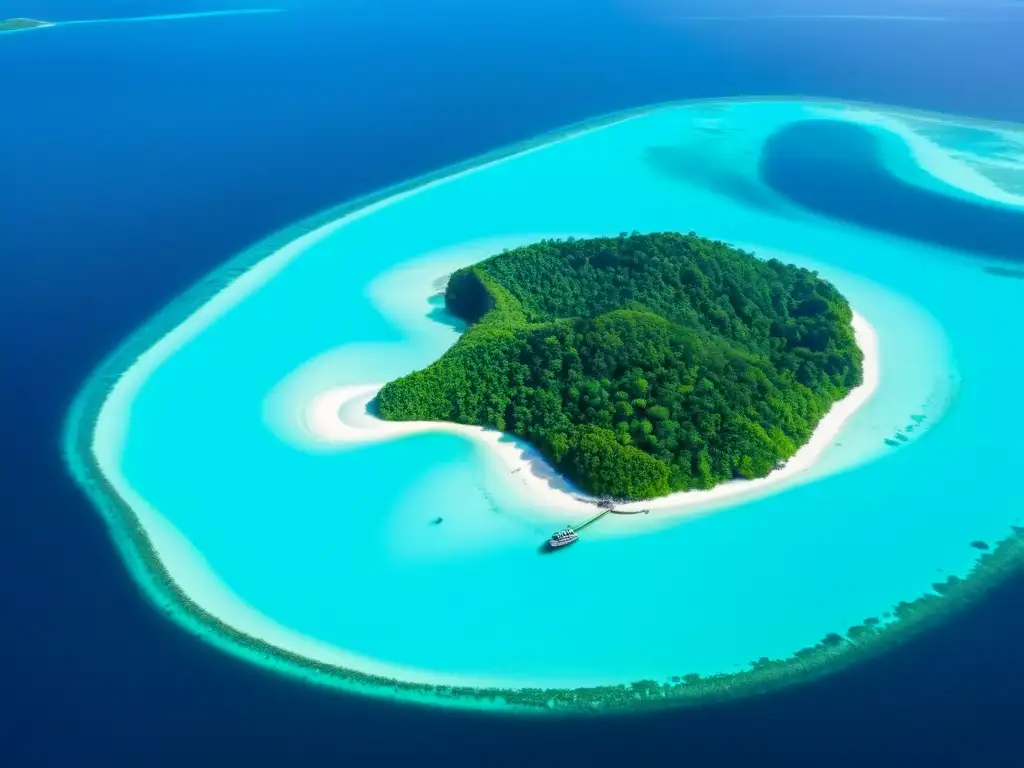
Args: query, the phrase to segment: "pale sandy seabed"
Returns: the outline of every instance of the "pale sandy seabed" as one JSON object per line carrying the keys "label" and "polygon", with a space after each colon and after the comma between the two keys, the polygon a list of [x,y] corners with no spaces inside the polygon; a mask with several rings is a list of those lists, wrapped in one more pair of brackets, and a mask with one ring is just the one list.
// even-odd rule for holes
{"label": "pale sandy seabed", "polygon": [[[343,679],[345,669],[402,681],[441,685],[519,687],[530,685],[545,686],[545,680],[503,679],[499,676],[476,679],[391,664],[350,652],[294,631],[256,610],[223,584],[198,550],[162,515],[134,490],[121,471],[121,457],[133,400],[154,371],[190,341],[315,244],[341,228],[405,198],[536,151],[558,142],[614,123],[572,130],[556,140],[434,179],[349,212],[306,233],[259,259],[176,325],[142,350],[115,380],[97,413],[72,412],[71,429],[77,429],[76,420],[94,421],[89,457],[72,457],[72,466],[105,514],[137,579],[183,623],[203,633],[203,624],[186,604],[169,598],[159,579],[170,578],[178,595],[266,649],[279,648],[297,656],[337,668]],[[483,446],[505,474],[508,486],[540,514],[563,523],[566,513],[594,511],[592,501],[582,499],[531,447],[496,432],[452,424],[384,422],[367,413],[367,406],[382,382],[324,384],[313,369],[293,375],[268,395],[265,416],[268,426],[285,440],[310,451],[345,450],[354,445],[395,439],[423,431],[447,431],[461,434]],[[840,438],[846,422],[873,397],[880,379],[880,349],[885,345],[866,318],[856,313],[853,326],[864,357],[864,383],[829,411],[810,440],[783,468],[760,480],[730,482],[709,491],[691,492],[622,506],[624,511],[646,509],[663,519],[686,517],[792,487],[816,476],[810,471],[826,449]],[[968,166],[944,155],[939,147],[897,126],[883,125],[902,137],[921,165],[940,180],[1005,205],[1023,204],[1024,199],[997,188]],[[125,522],[112,511],[116,507],[134,514],[163,570],[161,577],[135,548],[137,544],[124,533]],[[425,303],[446,271],[434,262],[417,273],[420,287],[409,287]],[[227,650],[261,664],[290,668],[243,644],[218,636],[210,639]],[[456,330],[414,320],[412,336],[420,333],[451,344],[457,338]],[[84,478],[94,464],[110,489],[98,492]],[[845,120],[879,123],[885,116],[853,116],[853,107],[839,107]],[[628,533],[630,515],[612,519],[610,529]],[[379,685],[346,684],[348,688],[380,694]],[[488,254],[478,252],[468,263],[466,253],[448,267],[462,266]],[[374,296],[375,303],[386,303],[388,297]]]}

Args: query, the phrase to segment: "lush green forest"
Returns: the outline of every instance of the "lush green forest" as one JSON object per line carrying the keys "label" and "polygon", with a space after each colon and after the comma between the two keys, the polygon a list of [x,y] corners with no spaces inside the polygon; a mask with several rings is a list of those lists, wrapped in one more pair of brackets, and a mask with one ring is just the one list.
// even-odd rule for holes
{"label": "lush green forest", "polygon": [[445,294],[447,309],[471,325],[447,354],[425,369],[386,384],[375,400],[380,417],[391,420],[442,420],[497,428],[528,439],[585,492],[620,499],[643,499],[694,488],[708,488],[728,479],[763,477],[805,443],[828,408],[862,381],[862,356],[853,336],[851,307],[835,287],[809,270],[769,260],[693,234],[631,234],[614,238],[547,240],[500,254],[451,275]]}

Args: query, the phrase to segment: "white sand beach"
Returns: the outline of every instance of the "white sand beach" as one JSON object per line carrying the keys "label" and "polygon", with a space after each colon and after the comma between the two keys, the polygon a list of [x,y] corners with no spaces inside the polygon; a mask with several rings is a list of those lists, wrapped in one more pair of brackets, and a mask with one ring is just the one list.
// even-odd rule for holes
{"label": "white sand beach", "polygon": [[[568,513],[593,510],[597,500],[576,489],[563,477],[527,442],[497,431],[446,422],[394,422],[381,420],[369,412],[368,406],[383,384],[375,383],[340,386],[328,389],[313,397],[305,409],[303,426],[308,438],[318,444],[339,446],[390,440],[421,433],[442,432],[462,435],[479,442],[509,475],[510,484],[531,507],[561,519]],[[620,505],[616,509],[626,513],[650,510],[660,517],[690,514],[724,502],[757,496],[796,482],[801,474],[812,468],[825,449],[835,441],[843,426],[870,398],[878,386],[880,370],[877,334],[864,317],[854,312],[853,326],[858,344],[864,355],[862,384],[833,406],[819,424],[812,437],[785,465],[764,478],[728,482],[709,490],[682,492],[655,499]]]}

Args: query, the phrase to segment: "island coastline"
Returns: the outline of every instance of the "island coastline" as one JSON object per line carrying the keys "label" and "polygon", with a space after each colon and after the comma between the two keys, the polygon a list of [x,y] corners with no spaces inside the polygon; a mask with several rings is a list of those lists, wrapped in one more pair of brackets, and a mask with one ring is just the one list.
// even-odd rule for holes
{"label": "island coastline", "polygon": [[[509,484],[530,507],[560,521],[569,513],[593,511],[600,499],[585,494],[560,475],[540,453],[525,441],[495,430],[449,422],[385,421],[372,414],[372,401],[383,384],[370,383],[342,386],[328,389],[315,396],[305,407],[303,422],[308,438],[322,445],[340,446],[397,439],[411,435],[437,432],[461,435],[485,447],[510,479]],[[812,436],[786,464],[763,478],[730,481],[708,490],[683,491],[652,499],[616,504],[616,510],[627,513],[649,510],[658,512],[661,517],[682,517],[721,506],[723,502],[736,502],[784,489],[798,483],[800,475],[811,469],[824,450],[836,440],[843,426],[871,397],[877,389],[880,375],[879,344],[876,332],[866,319],[855,311],[852,323],[857,343],[863,354],[863,382],[832,407],[819,423]]]}

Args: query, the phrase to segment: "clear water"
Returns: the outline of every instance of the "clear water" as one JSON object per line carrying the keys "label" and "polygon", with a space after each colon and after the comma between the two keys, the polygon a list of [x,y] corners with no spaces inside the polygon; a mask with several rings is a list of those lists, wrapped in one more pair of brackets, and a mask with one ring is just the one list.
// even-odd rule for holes
{"label": "clear water", "polygon": [[[134,398],[101,411],[96,451],[102,469],[152,508],[141,518],[152,527],[154,510],[200,554],[211,574],[266,622],[366,658],[430,676],[556,687],[735,671],[761,656],[782,657],[927,592],[936,580],[967,571],[978,553],[969,543],[1002,539],[1022,518],[1016,475],[1024,417],[1015,404],[1015,384],[1024,374],[1018,320],[1024,281],[985,273],[994,258],[904,237],[898,220],[887,229],[872,227],[874,205],[927,216],[927,211],[852,191],[825,213],[813,206],[844,180],[841,167],[806,173],[808,166],[844,158],[845,146],[818,147],[823,157],[774,156],[770,175],[763,147],[802,120],[842,121],[846,106],[804,101],[696,103],[660,110],[548,145],[403,197],[335,229],[309,247],[191,337],[139,382]],[[539,557],[537,547],[555,525],[532,515],[475,444],[451,435],[426,435],[339,451],[312,450],[288,429],[313,391],[338,384],[383,381],[433,361],[457,336],[429,304],[430,284],[457,263],[470,263],[503,246],[551,235],[614,234],[635,229],[694,231],[818,269],[837,284],[880,335],[882,373],[879,388],[804,482],[769,496],[685,520],[648,520],[628,531],[601,528],[559,556]],[[1016,211],[948,170],[929,169],[891,129],[875,124],[861,129],[883,138],[875,161],[911,191],[925,189],[978,210]],[[200,589],[193,565],[169,558],[164,565],[187,591]],[[912,118],[885,113],[912,133]]]}

